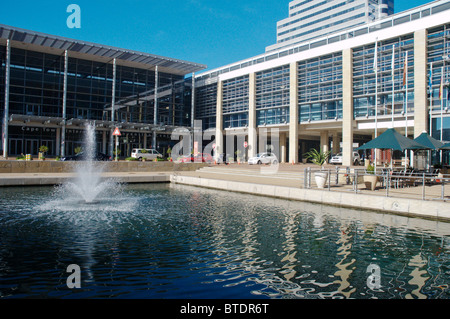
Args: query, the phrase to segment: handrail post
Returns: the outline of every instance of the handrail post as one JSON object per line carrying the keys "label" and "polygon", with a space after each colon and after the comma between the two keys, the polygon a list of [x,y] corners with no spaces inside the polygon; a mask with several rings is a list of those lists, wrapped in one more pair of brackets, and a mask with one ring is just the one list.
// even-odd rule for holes
{"label": "handrail post", "polygon": [[425,173],[423,173],[422,182],[422,200],[425,200]]}
{"label": "handrail post", "polygon": [[354,189],[356,194],[358,190],[357,188],[359,187],[357,187],[358,183],[358,171],[359,170],[355,169],[354,178]]}
{"label": "handrail post", "polygon": [[305,168],[304,171],[304,185],[303,185],[305,189],[309,187],[307,187],[308,171],[308,168]]}
{"label": "handrail post", "polygon": [[331,171],[332,170],[328,169],[328,191],[332,190],[331,189]]}
{"label": "handrail post", "polygon": [[338,185],[339,185],[339,166],[336,166],[336,177],[335,184]]}
{"label": "handrail post", "polygon": [[385,172],[387,173],[384,175],[384,182],[386,189],[386,197],[390,196],[389,195],[388,186],[389,188],[389,171],[386,170]]}

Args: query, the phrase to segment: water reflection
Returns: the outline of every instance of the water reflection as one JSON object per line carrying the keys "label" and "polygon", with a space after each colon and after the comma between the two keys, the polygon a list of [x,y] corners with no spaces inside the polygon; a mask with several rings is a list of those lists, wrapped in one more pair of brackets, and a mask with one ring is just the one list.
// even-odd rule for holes
{"label": "water reflection", "polygon": [[[111,201],[78,210],[73,207],[51,207],[47,191],[32,188],[25,190],[11,189],[0,194],[0,296],[19,297],[40,296],[51,297],[210,298],[449,298],[450,269],[449,250],[450,225],[447,223],[259,197],[174,185],[131,185]],[[82,289],[75,291],[65,288],[66,266],[74,262],[82,267]],[[379,265],[381,288],[373,289],[367,286],[367,267],[371,264]]]}
{"label": "water reflection", "polygon": [[356,291],[356,288],[350,286],[349,278],[353,271],[352,265],[357,261],[353,258],[348,258],[352,251],[352,246],[351,242],[352,236],[350,232],[350,228],[347,226],[340,226],[339,239],[336,243],[338,246],[337,251],[337,255],[342,256],[336,266],[339,270],[334,273],[335,277],[340,277],[340,280],[336,280],[335,283],[339,284],[337,291],[341,294],[348,298]]}

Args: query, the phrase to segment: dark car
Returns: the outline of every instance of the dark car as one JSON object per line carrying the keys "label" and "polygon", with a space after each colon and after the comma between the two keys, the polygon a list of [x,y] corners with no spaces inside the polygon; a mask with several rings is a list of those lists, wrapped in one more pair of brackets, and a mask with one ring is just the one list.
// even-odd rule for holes
{"label": "dark car", "polygon": [[[81,161],[86,160],[84,155],[83,152],[82,152],[73,156],[69,156],[61,158],[61,161]],[[93,160],[98,161],[110,161],[112,157],[103,153],[97,153],[94,158]]]}

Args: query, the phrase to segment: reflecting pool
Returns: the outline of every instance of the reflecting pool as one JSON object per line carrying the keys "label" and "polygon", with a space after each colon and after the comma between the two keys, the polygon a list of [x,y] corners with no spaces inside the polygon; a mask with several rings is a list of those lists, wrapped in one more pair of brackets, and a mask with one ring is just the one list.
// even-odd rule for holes
{"label": "reflecting pool", "polygon": [[[96,202],[82,202],[59,195],[61,190],[49,187],[5,188],[0,189],[0,298],[201,298],[449,298],[450,269],[449,246],[450,223],[325,206],[176,185],[157,184],[147,185],[125,185],[97,197]],[[80,266],[81,288],[68,289],[67,280],[70,275],[66,268],[73,263]]]}

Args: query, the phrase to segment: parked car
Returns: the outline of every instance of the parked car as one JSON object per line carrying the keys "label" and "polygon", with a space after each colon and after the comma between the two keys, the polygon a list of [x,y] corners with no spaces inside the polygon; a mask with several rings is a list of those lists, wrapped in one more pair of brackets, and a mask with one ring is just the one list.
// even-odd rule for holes
{"label": "parked car", "polygon": [[[342,164],[343,160],[342,157],[342,153],[339,153],[333,156],[332,157],[330,161],[330,164]],[[361,160],[360,156],[358,152],[353,152],[353,161],[352,161],[354,165],[359,165],[361,161]]]}
{"label": "parked car", "polygon": [[136,149],[132,149],[131,157],[135,158],[139,160],[145,159],[146,160],[153,160],[157,158],[161,158],[164,156],[154,149],[144,149],[138,148]]}
{"label": "parked car", "polygon": [[179,161],[183,163],[194,162],[204,162],[211,163],[215,160],[214,159],[210,154],[204,153],[200,153],[194,156],[193,154],[185,156],[182,157]]}
{"label": "parked car", "polygon": [[267,153],[258,153],[255,157],[251,157],[248,161],[249,166],[250,165],[258,164],[277,164],[278,162],[278,160],[275,154],[266,152]]}
{"label": "parked car", "polygon": [[[85,156],[83,152],[81,152],[73,156],[69,156],[63,157],[59,160],[63,161],[81,161],[86,160]],[[93,160],[98,161],[110,161],[112,157],[103,153],[96,153]]]}

